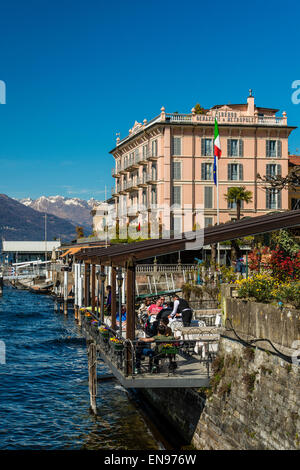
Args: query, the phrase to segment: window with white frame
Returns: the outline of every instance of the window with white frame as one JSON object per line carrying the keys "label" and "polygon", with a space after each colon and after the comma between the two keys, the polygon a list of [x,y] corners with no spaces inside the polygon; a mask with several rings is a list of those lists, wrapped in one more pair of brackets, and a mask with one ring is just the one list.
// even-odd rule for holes
{"label": "window with white frame", "polygon": [[178,156],[182,155],[182,139],[181,137],[177,137],[173,136],[172,139],[172,155],[178,155]]}
{"label": "window with white frame", "polygon": [[213,180],[213,164],[211,163],[202,163],[201,166],[201,179],[205,181],[209,181]]}
{"label": "window with white frame", "polygon": [[157,139],[153,140],[152,139],[151,146],[151,154],[154,158],[155,157],[158,155],[158,144]]}
{"label": "window with white frame", "polygon": [[179,186],[173,186],[173,204],[181,206],[181,187]]}
{"label": "window with white frame", "polygon": [[206,228],[212,226],[213,226],[213,218],[211,217],[205,217],[204,220],[204,227]]}
{"label": "window with white frame", "polygon": [[282,145],[280,140],[266,140],[266,157],[269,158],[281,158],[282,154]]}
{"label": "window with white frame", "polygon": [[181,180],[181,170],[182,166],[181,162],[177,161],[173,161],[172,164],[172,176],[173,180]]}
{"label": "window with white frame", "polygon": [[266,208],[269,209],[281,209],[281,192],[273,188],[267,188],[266,191]]}
{"label": "window with white frame", "polygon": [[231,181],[242,181],[243,179],[243,164],[233,163],[232,164],[228,164],[228,180]]}
{"label": "window with white frame", "polygon": [[156,164],[152,164],[151,170],[152,174],[152,180],[155,180],[153,181],[157,180],[157,168]]}
{"label": "window with white frame", "polygon": [[213,156],[213,139],[211,138],[202,138],[201,141],[201,155],[204,156]]}
{"label": "window with white frame", "polygon": [[142,149],[143,157],[145,159],[146,159],[148,155],[148,145],[146,144],[145,145],[144,144]]}
{"label": "window with white frame", "polygon": [[277,164],[267,164],[266,167],[266,176],[269,177],[275,177],[279,175],[281,175],[281,165]]}
{"label": "window with white frame", "polygon": [[209,209],[213,208],[213,187],[211,186],[207,186],[205,187],[204,188],[204,208]]}
{"label": "window with white frame", "polygon": [[142,193],[142,202],[143,206],[147,207],[147,191],[145,188]]}
{"label": "window with white frame", "polygon": [[241,139],[227,139],[227,156],[230,157],[243,157],[243,140]]}
{"label": "window with white frame", "polygon": [[174,215],[173,218],[173,230],[174,236],[176,236],[181,235],[182,231],[182,216],[180,215]]}
{"label": "window with white frame", "polygon": [[153,204],[157,204],[157,193],[156,188],[154,185],[151,190],[151,203]]}

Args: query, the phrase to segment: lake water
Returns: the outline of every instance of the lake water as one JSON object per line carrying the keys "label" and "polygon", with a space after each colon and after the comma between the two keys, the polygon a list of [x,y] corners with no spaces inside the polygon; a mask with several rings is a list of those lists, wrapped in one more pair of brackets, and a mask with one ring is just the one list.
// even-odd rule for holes
{"label": "lake water", "polygon": [[[148,425],[141,410],[137,407],[133,398],[114,380],[99,383],[97,400],[98,416],[94,417],[89,410],[88,376],[86,342],[74,320],[73,315],[66,316],[54,312],[53,301],[50,297],[5,287],[3,295],[0,299],[0,340],[4,341],[6,346],[6,364],[0,364],[0,449],[112,449],[147,450],[164,448],[152,427]],[[104,363],[98,362],[98,377],[109,372]]]}

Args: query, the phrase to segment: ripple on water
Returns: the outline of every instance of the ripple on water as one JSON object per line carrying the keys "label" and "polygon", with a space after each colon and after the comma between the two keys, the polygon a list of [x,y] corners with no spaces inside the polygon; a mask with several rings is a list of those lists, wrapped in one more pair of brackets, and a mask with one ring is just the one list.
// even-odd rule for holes
{"label": "ripple on water", "polygon": [[[0,339],[6,342],[7,361],[6,365],[0,365],[0,449],[131,449],[158,449],[159,445],[149,430],[142,417],[129,399],[125,389],[113,381],[101,383],[97,405],[102,412],[96,417],[89,413],[89,405],[86,343],[72,317],[66,317],[53,311],[53,302],[51,298],[5,287],[3,296],[0,300]],[[106,365],[99,363],[98,375],[108,372]]]}

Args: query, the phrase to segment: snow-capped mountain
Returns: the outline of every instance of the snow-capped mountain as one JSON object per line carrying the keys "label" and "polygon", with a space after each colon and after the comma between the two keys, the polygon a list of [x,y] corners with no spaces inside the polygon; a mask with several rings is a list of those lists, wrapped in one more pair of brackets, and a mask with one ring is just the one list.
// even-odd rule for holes
{"label": "snow-capped mountain", "polygon": [[42,196],[37,199],[26,198],[18,200],[21,203],[38,211],[52,214],[70,221],[78,225],[80,225],[91,230],[92,224],[92,217],[90,212],[94,205],[98,204],[100,202],[92,198],[88,201],[77,198],[69,198],[57,195],[58,196]]}

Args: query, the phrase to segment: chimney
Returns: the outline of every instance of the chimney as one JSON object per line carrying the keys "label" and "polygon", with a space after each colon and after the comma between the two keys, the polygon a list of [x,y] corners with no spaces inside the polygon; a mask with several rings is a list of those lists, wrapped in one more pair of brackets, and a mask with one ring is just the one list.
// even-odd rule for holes
{"label": "chimney", "polygon": [[247,114],[253,116],[254,116],[255,107],[254,100],[254,96],[252,94],[253,90],[251,88],[249,91],[249,95],[247,99],[248,108],[247,110]]}

